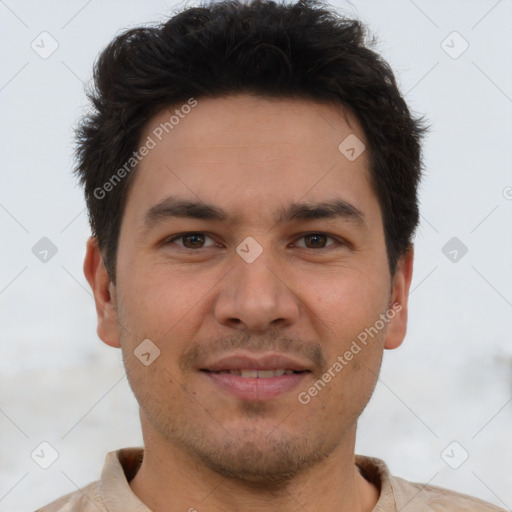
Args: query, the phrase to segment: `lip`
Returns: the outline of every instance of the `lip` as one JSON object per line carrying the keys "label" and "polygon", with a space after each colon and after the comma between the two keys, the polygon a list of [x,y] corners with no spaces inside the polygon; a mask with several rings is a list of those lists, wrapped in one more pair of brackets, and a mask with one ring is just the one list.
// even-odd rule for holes
{"label": "lip", "polygon": [[200,369],[212,372],[225,371],[241,369],[264,370],[274,370],[281,369],[297,371],[298,372],[307,370],[311,370],[307,365],[288,356],[278,353],[256,354],[252,353],[233,354],[226,356],[211,362],[206,362]]}
{"label": "lip", "polygon": [[[202,374],[216,386],[239,399],[247,401],[259,401],[268,400],[293,390],[312,372],[305,364],[279,353],[253,354],[236,354],[223,357],[213,362],[206,364],[200,369]],[[262,370],[275,370],[280,369],[291,370],[302,373],[297,373],[265,378],[247,378],[227,373],[214,373],[222,371],[238,370],[239,369]]]}
{"label": "lip", "polygon": [[201,373],[207,377],[215,385],[234,396],[242,400],[249,401],[261,401],[274,398],[280,395],[291,391],[297,387],[310,372],[298,373],[266,378],[246,378],[236,375],[203,371]]}

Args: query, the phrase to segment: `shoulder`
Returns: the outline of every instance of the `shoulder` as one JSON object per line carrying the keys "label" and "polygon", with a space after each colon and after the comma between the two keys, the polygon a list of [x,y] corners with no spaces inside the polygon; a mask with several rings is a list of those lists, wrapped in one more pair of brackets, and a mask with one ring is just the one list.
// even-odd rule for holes
{"label": "shoulder", "polygon": [[143,457],[143,448],[124,448],[108,453],[106,456],[100,479],[72,493],[68,494],[37,510],[37,512],[108,512],[113,509],[118,510],[148,510],[131,491],[128,482],[137,472]]}
{"label": "shoulder", "polygon": [[55,501],[43,507],[40,508],[35,512],[108,512],[101,496],[101,483],[96,481],[77,491],[61,497]]}
{"label": "shoulder", "polygon": [[506,512],[504,509],[474,497],[447,489],[435,486],[421,484],[407,481],[399,477],[392,476],[390,480],[395,496],[397,508],[405,512],[410,511],[415,511],[458,512],[468,511],[475,512]]}
{"label": "shoulder", "polygon": [[409,481],[391,474],[385,462],[378,458],[356,455],[356,464],[365,478],[376,486],[380,491],[380,496],[374,512],[396,511],[407,512],[508,512],[504,509],[473,497],[443,488]]}

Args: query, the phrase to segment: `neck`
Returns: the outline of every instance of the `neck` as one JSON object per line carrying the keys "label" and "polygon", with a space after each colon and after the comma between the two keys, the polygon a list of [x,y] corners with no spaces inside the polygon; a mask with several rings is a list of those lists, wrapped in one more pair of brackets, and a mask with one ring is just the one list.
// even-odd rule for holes
{"label": "neck", "polygon": [[237,512],[241,510],[245,512],[302,512],[306,510],[322,510],[326,512],[370,512],[378,501],[379,493],[375,486],[362,477],[355,463],[355,426],[331,455],[314,466],[306,469],[289,481],[262,485],[223,477],[181,449],[163,440],[155,433],[143,428],[145,447],[143,462],[138,472],[129,485],[142,502],[156,512]]}

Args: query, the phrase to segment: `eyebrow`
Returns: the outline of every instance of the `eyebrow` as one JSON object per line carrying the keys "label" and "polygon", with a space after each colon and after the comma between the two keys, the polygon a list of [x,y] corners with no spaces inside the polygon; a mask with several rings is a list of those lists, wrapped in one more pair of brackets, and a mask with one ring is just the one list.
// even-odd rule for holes
{"label": "eyebrow", "polygon": [[144,219],[144,223],[148,228],[162,220],[173,217],[184,218],[190,218],[203,220],[222,221],[228,220],[228,214],[219,208],[200,201],[196,201],[177,199],[173,197],[168,197],[156,205],[150,208],[146,213]]}
{"label": "eyebrow", "polygon": [[[165,199],[148,210],[144,217],[144,225],[148,230],[156,224],[170,218],[186,218],[202,220],[237,223],[239,219],[229,215],[226,211],[219,207],[202,202],[175,198],[171,196]],[[335,199],[316,203],[293,203],[286,208],[279,209],[276,213],[275,225],[298,221],[306,221],[320,219],[342,219],[362,225],[366,225],[366,218],[360,209],[342,199]]]}
{"label": "eyebrow", "polygon": [[344,200],[340,199],[329,200],[317,203],[293,203],[287,208],[281,210],[277,220],[277,224],[295,221],[305,221],[319,219],[341,219],[346,220],[360,224],[366,224],[366,219],[361,210]]}

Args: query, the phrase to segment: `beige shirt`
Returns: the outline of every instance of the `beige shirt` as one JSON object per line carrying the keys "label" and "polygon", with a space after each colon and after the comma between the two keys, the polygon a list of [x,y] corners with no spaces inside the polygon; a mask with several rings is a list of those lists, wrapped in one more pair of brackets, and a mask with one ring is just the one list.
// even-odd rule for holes
{"label": "beige shirt", "polygon": [[[475,498],[438,487],[421,485],[391,475],[385,463],[379,459],[356,455],[356,462],[365,478],[375,484],[380,491],[380,497],[372,512],[427,512],[431,511],[442,512],[506,512],[505,510]],[[131,490],[128,482],[134,477],[142,462],[143,452],[142,448],[128,448],[108,453],[101,475],[101,479],[38,510],[37,512],[150,512],[149,508],[143,504]]]}

